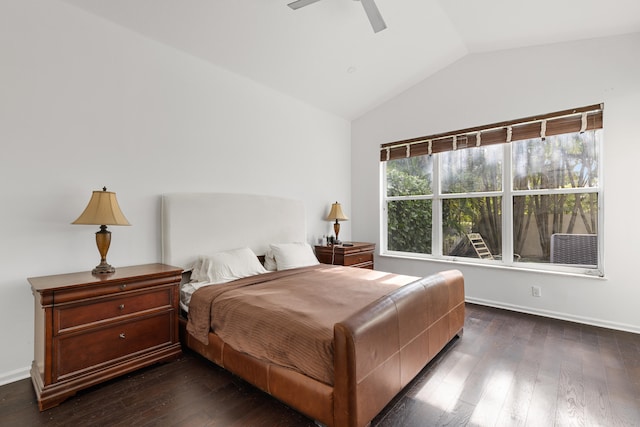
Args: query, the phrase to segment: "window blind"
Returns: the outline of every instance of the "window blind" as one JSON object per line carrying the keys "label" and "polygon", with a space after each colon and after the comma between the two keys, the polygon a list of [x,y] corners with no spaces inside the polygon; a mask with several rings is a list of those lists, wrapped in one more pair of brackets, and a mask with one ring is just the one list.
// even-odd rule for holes
{"label": "window blind", "polygon": [[538,138],[566,133],[583,132],[589,130],[599,129],[603,127],[603,104],[593,105],[536,116],[455,131],[382,144],[380,151],[380,161],[384,161],[409,157],[419,156],[460,149],[504,143],[520,140]]}

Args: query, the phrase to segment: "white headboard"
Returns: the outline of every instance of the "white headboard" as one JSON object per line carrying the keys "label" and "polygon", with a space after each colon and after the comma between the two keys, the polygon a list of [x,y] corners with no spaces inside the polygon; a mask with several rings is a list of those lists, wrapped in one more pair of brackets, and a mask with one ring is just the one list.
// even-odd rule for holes
{"label": "white headboard", "polygon": [[241,194],[213,193],[172,193],[162,195],[161,219],[162,227],[162,262],[168,264],[188,269],[199,255],[243,247],[249,247],[258,255],[264,255],[270,243],[299,242],[306,242],[306,222],[304,206],[301,201],[268,196]]}

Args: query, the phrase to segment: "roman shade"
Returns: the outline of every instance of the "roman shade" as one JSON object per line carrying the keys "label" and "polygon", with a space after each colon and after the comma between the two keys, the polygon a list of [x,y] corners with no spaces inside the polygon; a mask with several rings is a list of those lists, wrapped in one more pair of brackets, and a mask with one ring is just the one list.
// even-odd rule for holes
{"label": "roman shade", "polygon": [[603,127],[603,103],[588,106],[536,116],[455,131],[382,144],[380,151],[380,161],[384,161],[409,157],[419,156],[460,149],[504,143],[520,140],[530,139],[568,133],[581,132],[589,130],[599,129]]}

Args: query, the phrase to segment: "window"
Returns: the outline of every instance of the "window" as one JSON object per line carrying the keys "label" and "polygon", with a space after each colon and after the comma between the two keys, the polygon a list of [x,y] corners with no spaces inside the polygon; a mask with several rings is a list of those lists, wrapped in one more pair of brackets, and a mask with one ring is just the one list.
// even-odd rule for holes
{"label": "window", "polygon": [[466,259],[471,262],[506,264],[532,268],[602,275],[601,256],[601,204],[600,153],[602,142],[602,105],[597,105],[531,118],[387,144],[381,147],[381,169],[384,176],[382,242],[383,252],[398,255],[408,254],[443,259]]}

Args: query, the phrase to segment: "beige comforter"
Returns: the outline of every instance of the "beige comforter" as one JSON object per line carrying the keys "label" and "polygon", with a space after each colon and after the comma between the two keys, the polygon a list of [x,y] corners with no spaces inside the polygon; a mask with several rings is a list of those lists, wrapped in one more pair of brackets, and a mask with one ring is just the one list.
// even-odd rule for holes
{"label": "beige comforter", "polygon": [[419,278],[355,268],[321,265],[269,273],[237,280],[226,284],[203,287],[194,292],[190,303],[187,330],[197,339],[207,345],[210,328],[226,343],[235,349],[266,361],[290,368],[333,386],[333,324],[345,319],[363,307],[398,287],[414,281]]}

